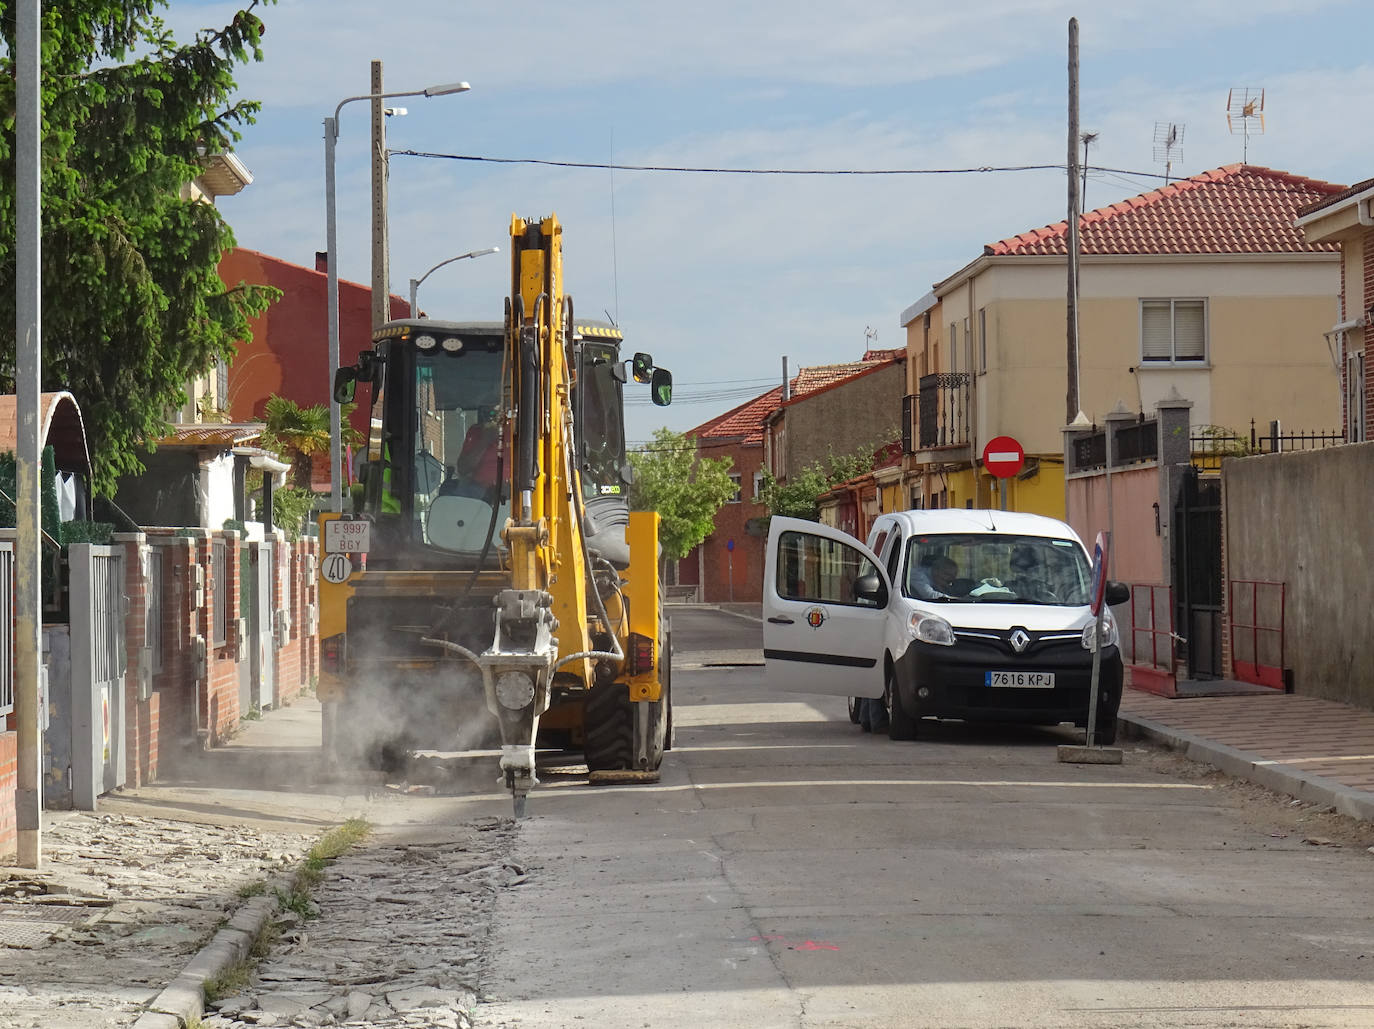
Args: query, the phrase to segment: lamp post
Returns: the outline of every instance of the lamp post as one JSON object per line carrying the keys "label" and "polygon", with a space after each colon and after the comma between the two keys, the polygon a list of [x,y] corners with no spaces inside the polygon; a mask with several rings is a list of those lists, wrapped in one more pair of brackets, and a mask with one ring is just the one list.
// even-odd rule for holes
{"label": "lamp post", "polygon": [[463,259],[479,257],[499,252],[500,247],[491,247],[469,252],[445,260],[432,267],[418,279],[413,278],[409,280],[410,317],[418,319],[417,296],[418,288],[433,272],[449,264]]}
{"label": "lamp post", "polygon": [[328,356],[327,378],[330,409],[330,461],[331,511],[342,512],[342,494],[339,470],[341,455],[341,408],[333,396],[333,377],[339,362],[339,324],[335,171],[335,154],[338,131],[338,120],[341,108],[350,102],[414,96],[433,97],[469,91],[470,87],[465,81],[426,87],[422,89],[361,95],[346,98],[337,105],[333,116],[324,119],[325,155],[325,180],[327,229]]}

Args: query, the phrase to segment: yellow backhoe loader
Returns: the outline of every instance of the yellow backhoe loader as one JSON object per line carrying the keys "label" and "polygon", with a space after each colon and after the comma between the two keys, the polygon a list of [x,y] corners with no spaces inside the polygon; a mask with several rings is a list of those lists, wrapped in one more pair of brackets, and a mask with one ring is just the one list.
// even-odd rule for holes
{"label": "yellow backhoe loader", "polygon": [[393,321],[376,330],[372,349],[335,373],[335,399],[370,404],[369,433],[346,513],[322,515],[320,572],[321,697],[326,754],[341,764],[393,765],[411,750],[472,750],[499,728],[500,774],[520,818],[536,777],[537,747],[582,748],[592,778],[654,778],[671,739],[670,656],[659,579],[658,514],[629,511],[622,392],[628,380],[648,384],[655,404],[671,402],[672,376],[643,352],[623,361],[618,327],[577,320],[562,281],[562,230],[555,216],[536,221],[511,219],[511,287],[503,322]]}

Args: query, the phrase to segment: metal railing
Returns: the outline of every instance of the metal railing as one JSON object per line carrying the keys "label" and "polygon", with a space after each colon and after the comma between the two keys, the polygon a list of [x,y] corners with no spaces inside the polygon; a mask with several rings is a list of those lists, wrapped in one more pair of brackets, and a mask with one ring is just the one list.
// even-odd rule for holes
{"label": "metal railing", "polygon": [[1286,584],[1281,582],[1254,580],[1234,580],[1229,583],[1230,636],[1232,652],[1232,668],[1238,680],[1281,689],[1287,688],[1284,677],[1286,652],[1284,626],[1286,610]]}
{"label": "metal railing", "polygon": [[936,373],[920,377],[917,407],[918,448],[923,449],[948,446],[968,446],[972,440],[971,425],[971,393],[972,375],[968,373]]}
{"label": "metal railing", "polygon": [[1109,433],[1112,437],[1113,468],[1158,460],[1158,425],[1155,419],[1142,419],[1126,425],[1114,422],[1101,428],[1096,427],[1073,440],[1073,471],[1080,471],[1104,468],[1107,463]]}
{"label": "metal railing", "polygon": [[1347,438],[1342,430],[1319,430],[1283,432],[1280,421],[1271,421],[1267,432],[1261,433],[1258,429],[1255,420],[1251,419],[1248,438],[1242,433],[1223,426],[1195,426],[1190,434],[1190,446],[1193,464],[1201,471],[1218,471],[1224,458],[1229,457],[1316,450],[1345,444]]}
{"label": "metal railing", "polygon": [[1173,594],[1172,587],[1162,585],[1134,584],[1131,588],[1131,620],[1129,644],[1126,650],[1128,661],[1134,665],[1145,665],[1168,675],[1176,674],[1177,654]]}

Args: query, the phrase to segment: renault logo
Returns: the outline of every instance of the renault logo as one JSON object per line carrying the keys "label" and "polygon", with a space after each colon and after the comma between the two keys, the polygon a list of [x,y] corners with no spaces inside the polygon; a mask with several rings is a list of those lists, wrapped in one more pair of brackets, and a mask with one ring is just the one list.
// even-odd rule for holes
{"label": "renault logo", "polygon": [[1023,630],[1017,627],[1010,635],[1008,639],[1011,646],[1015,653],[1022,654],[1031,642],[1030,636]]}

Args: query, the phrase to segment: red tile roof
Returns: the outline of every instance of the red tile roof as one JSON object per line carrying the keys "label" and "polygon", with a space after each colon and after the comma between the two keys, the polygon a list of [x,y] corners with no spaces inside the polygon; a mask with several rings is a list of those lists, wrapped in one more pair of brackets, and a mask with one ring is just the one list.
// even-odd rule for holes
{"label": "red tile roof", "polygon": [[[763,427],[768,416],[782,405],[782,387],[778,386],[688,431],[687,435],[702,439],[714,439],[744,437],[739,441],[746,444],[761,444]],[[871,371],[876,367],[905,356],[905,350],[871,351],[861,361],[801,368],[789,384],[792,399],[835,385],[851,377]]]}
{"label": "red tile roof", "polygon": [[1298,217],[1305,217],[1341,203],[1374,188],[1374,177],[1355,184],[1346,189],[1300,208],[1297,212]]}
{"label": "red tile roof", "polygon": [[[1309,244],[1294,223],[1299,209],[1344,191],[1343,186],[1258,166],[1234,164],[1200,174],[1082,215],[1080,231],[1081,253],[1091,255],[1309,253],[1336,251],[1337,243]],[[985,255],[1067,255],[1067,220],[1014,236],[983,248]]]}
{"label": "red tile roof", "polygon": [[156,441],[158,447],[200,447],[228,449],[257,440],[265,427],[263,423],[193,423],[173,426],[170,434]]}

